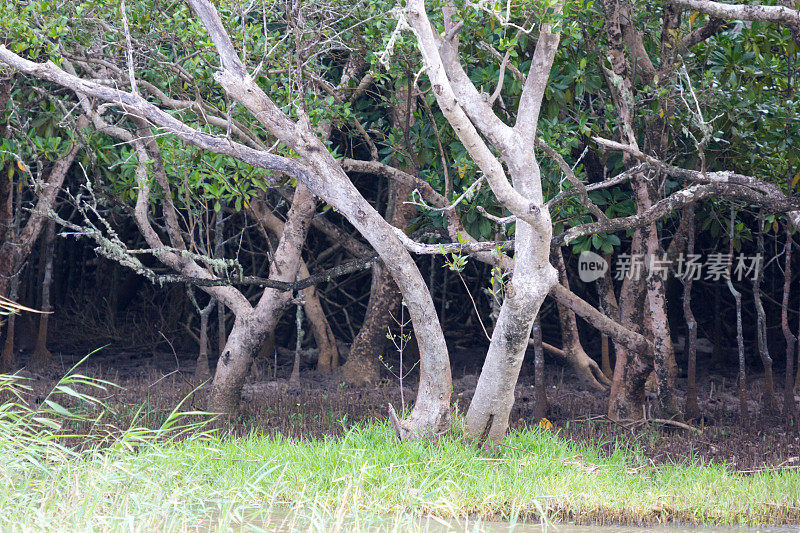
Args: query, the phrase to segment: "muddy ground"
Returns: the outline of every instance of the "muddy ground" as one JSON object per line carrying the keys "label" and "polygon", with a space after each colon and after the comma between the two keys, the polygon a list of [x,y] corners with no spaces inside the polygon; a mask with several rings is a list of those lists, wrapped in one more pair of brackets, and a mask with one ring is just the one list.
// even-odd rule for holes
{"label": "muddy ground", "polygon": [[[553,365],[547,367],[549,411],[548,419],[563,438],[596,444],[610,451],[617,442],[635,443],[647,459],[655,464],[701,460],[727,464],[730,469],[746,472],[767,467],[800,468],[800,431],[794,426],[786,429],[779,414],[764,414],[761,405],[763,376],[751,373],[748,377],[750,420],[742,425],[735,388],[735,375],[709,371],[701,366],[698,377],[699,403],[705,418],[697,424],[699,432],[656,424],[614,424],[605,417],[608,393],[592,389],[572,378],[568,369]],[[358,422],[385,418],[389,402],[399,409],[401,402],[399,383],[394,378],[374,387],[352,388],[342,384],[335,376],[321,375],[310,370],[302,372],[299,387],[290,388],[286,379],[291,367],[278,365],[278,379],[271,379],[272,368],[265,371],[270,375],[257,380],[249,379],[244,388],[242,414],[233,425],[235,432],[249,432],[254,429],[270,434],[280,433],[297,437],[319,437],[339,434]],[[192,390],[193,356],[170,353],[110,353],[99,351],[79,367],[82,374],[109,380],[122,386],[99,395],[116,411],[122,425],[143,402],[147,407],[141,422],[155,424]],[[40,400],[80,357],[54,353],[55,364],[46,370],[22,373],[31,378],[33,400]],[[523,367],[511,420],[512,429],[533,425],[533,379],[527,367]],[[455,356],[453,399],[461,413],[466,411],[477,381],[475,364],[461,364]],[[407,404],[415,398],[416,376],[406,379],[404,399]],[[187,407],[202,409],[204,392],[201,388],[186,403]],[[782,400],[783,375],[777,373],[778,397]],[[679,378],[677,385],[681,402],[686,380]],[[471,353],[465,360],[475,360]],[[24,353],[19,360],[26,363]]]}

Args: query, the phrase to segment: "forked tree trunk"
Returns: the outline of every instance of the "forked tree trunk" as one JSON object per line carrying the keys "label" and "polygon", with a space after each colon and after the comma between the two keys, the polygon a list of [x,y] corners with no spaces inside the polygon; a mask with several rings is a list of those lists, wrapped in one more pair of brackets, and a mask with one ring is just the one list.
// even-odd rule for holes
{"label": "forked tree trunk", "polygon": [[[685,410],[686,418],[691,420],[700,418],[700,412],[697,399],[696,376],[697,332],[697,323],[691,308],[691,293],[694,275],[687,275],[684,280],[683,303],[684,316],[687,327],[687,350],[688,368],[686,398]],[[695,241],[694,204],[690,204],[684,208],[682,217],[687,220],[686,232],[687,236],[687,256],[694,255]]]}
{"label": "forked tree trunk", "polygon": [[[481,443],[488,438],[493,444],[498,444],[507,430],[520,368],[528,345],[532,326],[544,299],[554,285],[558,283],[558,272],[549,262],[552,227],[549,210],[542,206],[537,213],[537,227],[521,220],[517,221],[515,239],[516,254],[512,278],[506,285],[505,297],[492,335],[491,342],[466,419],[467,431]],[[538,205],[542,203],[539,167],[533,155],[529,153],[526,157],[522,155],[511,165],[516,187],[522,195]]]}
{"label": "forked tree trunk", "polygon": [[[418,269],[399,237],[352,184],[341,166],[312,130],[307,115],[293,121],[270,99],[248,74],[213,4],[206,0],[187,0],[191,7],[206,27],[220,56],[221,68],[214,77],[229,96],[241,104],[269,131],[298,154],[298,159],[286,158],[231,142],[224,142],[191,128],[144,101],[141,97],[68,74],[53,64],[35,64],[10,53],[0,45],[3,60],[21,70],[72,88],[81,94],[115,102],[125,100],[126,111],[135,116],[144,116],[157,125],[168,128],[182,140],[208,150],[233,156],[255,166],[290,174],[343,214],[382,257],[404,296],[413,323],[415,335],[420,351],[420,384],[414,409],[409,417],[395,425],[401,438],[418,438],[449,429],[451,424],[450,403],[452,384],[447,347],[431,298]],[[242,296],[224,288],[210,287],[205,291],[225,298],[226,302],[244,309],[236,320],[249,334],[236,333],[236,342],[227,341],[225,360],[215,379],[209,405],[214,410],[226,411],[239,405],[233,393],[241,385],[252,350],[249,343],[269,316],[277,297],[270,291],[253,312],[245,311],[249,304]],[[184,267],[191,275],[203,269],[194,263],[183,259],[167,250],[160,259],[173,267]],[[146,195],[140,194],[141,203],[137,201],[137,223],[143,224],[148,239],[156,243],[158,236],[146,220]],[[140,189],[147,188],[146,179],[138,177]],[[549,249],[549,234],[545,243],[539,243],[542,249]],[[137,143],[127,136],[126,141]]]}
{"label": "forked tree trunk", "polygon": [[[611,383],[594,360],[589,357],[580,342],[576,315],[572,310],[557,302],[557,307],[561,329],[562,349],[565,357],[578,378],[584,383],[598,390],[606,390]],[[553,252],[552,257],[559,274],[560,283],[569,290],[570,287],[562,252],[560,248]]]}
{"label": "forked tree trunk", "polygon": [[757,270],[753,279],[753,295],[757,316],[757,342],[759,354],[763,365],[765,374],[764,395],[762,401],[762,410],[769,415],[776,413],[778,409],[778,405],[774,390],[773,363],[767,343],[767,336],[766,317],[761,298],[761,285],[763,277],[762,259],[765,253],[764,238],[763,234],[764,224],[763,212],[759,212],[757,236],[757,247],[759,260],[756,266]]}
{"label": "forked tree trunk", "polygon": [[48,324],[50,313],[52,308],[50,298],[50,290],[52,283],[53,275],[55,221],[51,220],[47,225],[43,240],[41,244],[44,267],[43,272],[41,309],[42,313],[39,317],[39,324],[36,342],[33,353],[32,358],[33,365],[39,368],[43,368],[52,361],[52,355],[47,346]]}
{"label": "forked tree trunk", "polygon": [[[269,333],[274,329],[290,297],[290,293],[267,288],[254,310],[238,313],[228,338],[225,348],[220,357],[208,401],[208,411],[230,414],[236,413],[239,409],[241,390],[249,370],[252,358]],[[301,251],[316,205],[313,195],[305,185],[298,184],[282,235],[270,266],[270,279],[281,281],[294,281],[299,267]]]}
{"label": "forked tree trunk", "polygon": [[[305,304],[305,313],[310,323],[318,351],[318,361],[317,370],[327,374],[337,367],[339,354],[335,338],[324,312],[315,286],[311,286],[301,290]],[[268,209],[261,199],[251,202],[251,210],[264,229],[279,238],[284,230],[284,223]],[[307,278],[310,274],[305,262],[301,260],[297,278]],[[270,336],[274,349],[274,339],[273,332],[270,332]],[[268,355],[272,355],[272,351],[268,350]],[[271,238],[266,233],[265,238]]]}
{"label": "forked tree trunk", "polygon": [[193,377],[196,382],[203,382],[209,379],[211,375],[209,361],[209,352],[208,327],[210,315],[216,306],[217,302],[212,298],[204,308],[200,308],[196,300],[191,288],[189,288],[189,296],[192,303],[199,315],[200,319],[200,331],[198,340],[199,350],[195,371]]}

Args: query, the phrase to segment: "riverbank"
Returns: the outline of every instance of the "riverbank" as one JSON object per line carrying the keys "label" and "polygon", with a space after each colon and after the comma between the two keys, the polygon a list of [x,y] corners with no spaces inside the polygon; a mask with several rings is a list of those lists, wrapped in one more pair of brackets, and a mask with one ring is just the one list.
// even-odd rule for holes
{"label": "riverbank", "polygon": [[[722,465],[702,462],[654,465],[636,446],[617,442],[603,448],[570,441],[556,432],[534,428],[511,431],[500,448],[484,450],[463,439],[462,418],[457,414],[453,430],[434,442],[400,443],[386,422],[374,422],[350,428],[337,437],[310,439],[258,433],[222,436],[202,424],[203,415],[167,415],[159,428],[145,429],[136,417],[125,431],[114,427],[106,413],[90,421],[73,408],[71,416],[56,406],[58,397],[74,399],[82,384],[74,378],[60,385],[62,393],[46,398],[38,408],[6,398],[0,418],[0,530],[68,530],[173,531],[274,525],[274,515],[290,530],[366,529],[413,530],[420,528],[420,517],[435,527],[437,518],[452,519],[634,524],[673,523],[719,525],[787,524],[800,522],[800,472],[790,467],[741,474]],[[63,434],[77,423],[92,430],[78,437]]]}

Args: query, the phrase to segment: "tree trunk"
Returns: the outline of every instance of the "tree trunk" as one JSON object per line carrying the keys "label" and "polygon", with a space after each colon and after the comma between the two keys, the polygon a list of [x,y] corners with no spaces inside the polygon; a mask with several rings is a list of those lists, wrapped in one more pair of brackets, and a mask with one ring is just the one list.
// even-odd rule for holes
{"label": "tree trunk", "polygon": [[300,361],[304,334],[303,325],[303,306],[298,304],[296,307],[296,344],[294,354],[293,368],[288,383],[290,388],[299,388],[300,368]]}
{"label": "tree trunk", "polygon": [[[224,209],[220,208],[215,215],[214,248],[214,256],[217,258],[223,258],[225,253],[224,240]],[[217,301],[217,330],[218,352],[221,355],[225,349],[227,333],[226,328],[226,313],[225,306],[222,301]]]}
{"label": "tree trunk", "polygon": [[[380,367],[378,359],[384,353],[388,333],[392,323],[392,316],[399,307],[402,297],[388,270],[378,262],[373,267],[372,285],[364,321],[352,344],[346,363],[342,368],[342,377],[349,384],[360,386],[377,382],[380,377]],[[389,191],[385,218],[391,225],[404,231],[416,214],[416,207],[407,203],[413,190],[409,187],[392,180],[388,183]],[[409,139],[416,99],[413,88],[398,82],[395,88],[397,103],[392,110],[391,116],[392,124],[403,132],[405,138]],[[405,164],[401,170],[415,176],[418,174],[414,158],[414,147],[408,145],[406,157],[411,161]],[[439,323],[444,324],[440,309]]]}
{"label": "tree trunk", "polygon": [[379,262],[372,267],[372,277],[371,292],[366,311],[364,321],[350,349],[347,360],[341,368],[342,378],[349,384],[355,386],[363,386],[377,383],[380,377],[380,369],[378,357],[383,354],[391,321],[392,314],[396,312],[401,299],[399,292],[391,276],[385,266]]}
{"label": "tree trunk", "polygon": [[736,290],[732,282],[732,267],[735,213],[733,205],[731,205],[729,223],[729,235],[730,239],[729,254],[727,274],[727,283],[729,290],[734,297],[736,308],[737,341],[738,353],[738,390],[740,413],[740,422],[743,427],[747,427],[749,416],[747,404],[746,375],[742,317],[741,293]]}
{"label": "tree trunk", "polygon": [[[0,295],[8,295],[11,280],[18,273],[29,256],[33,247],[43,228],[47,213],[54,205],[56,197],[62,186],[67,173],[80,148],[77,143],[73,143],[65,155],[56,161],[43,183],[42,189],[37,196],[37,200],[26,223],[21,225],[21,214],[15,214],[14,219],[14,229],[6,233],[5,240],[0,243]],[[7,202],[12,201],[7,197],[0,201]],[[3,215],[8,209],[3,207]]]}
{"label": "tree trunk", "polygon": [[[16,316],[17,315],[13,314],[7,317],[6,324],[6,336],[2,351],[0,354],[0,372],[6,373],[15,372],[17,365],[15,346]],[[8,299],[16,301],[18,295],[19,277],[17,276],[11,280]]]}
{"label": "tree trunk", "polygon": [[213,309],[216,302],[213,299],[206,307],[200,311],[200,323],[199,350],[194,377],[195,381],[200,382],[208,380],[211,376],[208,353],[209,353],[208,330],[209,315]]}
{"label": "tree trunk", "polygon": [[[347,383],[358,386],[376,383],[380,376],[380,364],[378,358],[384,352],[388,333],[392,323],[392,317],[399,307],[402,297],[386,266],[381,261],[373,266],[371,290],[364,321],[351,347],[347,361],[342,367],[342,377]],[[393,226],[404,230],[415,214],[414,206],[406,203],[411,196],[411,188],[394,182],[390,182],[390,204],[387,208],[387,218]]]}
{"label": "tree trunk", "polygon": [[[757,316],[757,339],[758,351],[764,368],[765,376],[764,395],[762,401],[762,408],[765,414],[770,415],[778,411],[778,405],[774,390],[773,363],[767,343],[767,336],[766,317],[761,298],[761,285],[763,278],[763,271],[762,264],[765,251],[763,231],[764,225],[763,212],[759,211],[757,237],[758,262],[756,275],[753,281],[753,295]],[[788,316],[787,318],[787,331],[788,329]]]}
{"label": "tree trunk", "polygon": [[[317,370],[324,373],[329,373],[338,368],[339,364],[339,353],[335,337],[323,309],[315,285],[301,290],[305,302],[304,309],[314,337],[318,351]],[[301,262],[298,278],[304,278],[310,275],[305,262]]]}
{"label": "tree trunk", "polygon": [[[685,412],[687,419],[696,420],[700,418],[700,412],[697,399],[696,376],[697,330],[697,323],[691,308],[691,293],[693,281],[693,276],[686,276],[684,280],[683,303],[684,316],[687,327],[687,348],[688,370]],[[694,204],[689,204],[684,210],[682,217],[687,221],[686,231],[687,235],[687,243],[686,248],[688,256],[694,255],[695,244]]]}
{"label": "tree trunk", "polygon": [[[549,262],[552,233],[552,224],[548,208],[543,206],[536,213],[536,227],[523,220],[517,220],[515,239],[515,259],[512,278],[506,285],[505,297],[492,335],[491,342],[466,419],[466,430],[481,443],[488,439],[494,444],[498,444],[507,430],[511,410],[513,406],[515,388],[522,362],[528,345],[532,326],[544,299],[558,280],[558,272]],[[542,198],[539,166],[533,153],[528,152],[509,159],[511,173],[514,179],[514,188],[536,205],[542,205]]]}
{"label": "tree trunk", "polygon": [[[290,293],[267,288],[254,310],[238,313],[219,361],[208,400],[208,411],[230,414],[237,413],[240,402],[241,390],[249,370],[252,357],[270,331],[274,329],[290,297]],[[270,279],[282,281],[294,281],[299,267],[301,251],[316,205],[313,195],[305,185],[298,184],[282,235],[270,266]]]}
{"label": "tree trunk", "polygon": [[795,415],[795,404],[792,380],[794,376],[792,372],[792,362],[794,361],[796,344],[798,340],[793,334],[790,329],[788,321],[788,309],[791,285],[791,265],[793,242],[789,224],[787,222],[785,233],[784,260],[784,275],[783,296],[781,304],[781,324],[782,330],[786,343],[786,352],[787,368],[784,398],[784,420],[788,426],[793,422]]}
{"label": "tree trunk", "polygon": [[[562,349],[567,360],[578,378],[584,383],[597,390],[606,390],[611,383],[594,360],[590,358],[583,348],[580,342],[576,317],[574,312],[557,301],[557,306],[561,329]],[[561,284],[568,289],[570,288],[562,252],[560,248],[553,252],[552,257],[558,271]]]}
{"label": "tree trunk", "polygon": [[[318,351],[318,361],[317,370],[327,373],[338,366],[339,353],[335,338],[324,312],[315,285],[301,290],[305,304],[305,313],[310,323]],[[268,209],[262,200],[254,200],[251,204],[251,210],[264,229],[279,237],[284,232],[284,223]],[[306,263],[301,260],[297,278],[304,278],[310,275]],[[269,234],[264,236],[269,239]]]}
{"label": "tree trunk", "polygon": [[[619,320],[619,311],[618,304],[614,290],[613,282],[609,268],[596,282],[596,286],[598,294],[599,307],[602,313],[616,321]],[[604,374],[609,380],[613,379],[613,368],[611,364],[609,340],[609,336],[605,333],[601,333],[602,366],[601,367]],[[612,265],[611,254],[605,254],[604,259],[608,265]]]}
{"label": "tree trunk", "polygon": [[42,286],[42,300],[40,309],[42,313],[39,318],[39,325],[36,343],[33,353],[33,363],[36,367],[43,368],[51,362],[52,356],[47,347],[47,338],[49,314],[52,308],[50,298],[50,290],[53,278],[54,244],[55,220],[48,223],[43,242],[41,243],[44,267]]}
{"label": "tree trunk", "polygon": [[[667,419],[682,418],[675,396],[675,382],[677,370],[667,314],[665,277],[669,272],[655,267],[663,256],[659,243],[657,225],[654,223],[642,228],[642,237],[645,243],[648,268],[647,281],[646,313],[649,313],[650,331],[654,343],[653,364],[656,376],[658,403],[661,417]],[[645,210],[651,207],[650,195],[646,182],[635,179],[634,186],[638,201]]]}
{"label": "tree trunk", "polygon": [[542,344],[542,338],[540,320],[537,318],[534,322],[531,335],[533,343],[534,355],[534,420],[538,421],[546,417],[548,413],[548,403],[546,391],[546,381],[544,352]]}
{"label": "tree trunk", "polygon": [[[645,396],[645,384],[649,375],[653,369],[653,360],[645,354],[630,350],[619,342],[613,342],[616,358],[610,395],[608,417],[613,420],[642,418]],[[636,279],[632,276],[626,276],[621,286],[619,300],[619,321],[627,328],[642,335],[645,330],[645,319],[644,307],[646,296],[645,286],[640,279]],[[640,229],[636,229],[632,237],[631,257],[644,256],[644,244]]]}

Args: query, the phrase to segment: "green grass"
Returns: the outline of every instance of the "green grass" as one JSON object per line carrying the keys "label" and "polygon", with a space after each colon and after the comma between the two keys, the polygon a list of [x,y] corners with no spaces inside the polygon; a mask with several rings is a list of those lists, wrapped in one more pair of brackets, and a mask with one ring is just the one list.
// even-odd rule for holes
{"label": "green grass", "polygon": [[58,404],[103,406],[79,391],[94,385],[75,374],[62,380],[56,393],[38,407],[27,407],[8,380],[0,382],[7,400],[0,405],[0,530],[112,530],[131,531],[225,529],[243,522],[250,528],[282,522],[291,530],[369,529],[418,530],[435,518],[451,518],[566,521],[633,524],[666,522],[752,525],[797,522],[800,517],[800,472],[789,470],[738,474],[721,465],[687,464],[653,467],[634,447],[618,444],[611,453],[565,441],[556,433],[534,429],[510,433],[498,450],[483,450],[462,439],[462,419],[457,416],[453,432],[435,442],[399,443],[386,422],[359,426],[334,439],[314,440],[267,437],[254,433],[244,437],[220,437],[198,425],[184,425],[182,416],[174,412],[159,429],[146,429],[134,423],[122,431],[104,421],[109,415],[92,415],[90,436],[64,437],[77,420],[86,428],[87,420]]}

